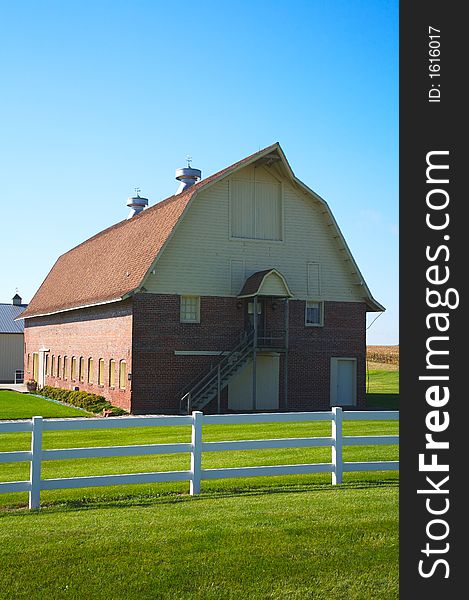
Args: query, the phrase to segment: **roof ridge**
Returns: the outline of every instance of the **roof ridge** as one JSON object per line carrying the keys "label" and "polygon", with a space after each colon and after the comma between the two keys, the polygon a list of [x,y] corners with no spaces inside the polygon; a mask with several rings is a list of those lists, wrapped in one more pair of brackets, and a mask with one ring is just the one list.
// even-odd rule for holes
{"label": "roof ridge", "polygon": [[[150,267],[165,247],[189,205],[199,191],[204,190],[215,183],[230,176],[235,171],[274,151],[281,153],[280,145],[276,142],[206,177],[180,193],[175,193],[154,204],[131,218],[124,219],[102,230],[60,255],[22,314],[26,318],[54,313],[81,307],[99,305],[126,297],[139,288]],[[80,281],[80,286],[75,286],[76,281]]]}
{"label": "roof ridge", "polygon": [[269,149],[273,149],[279,147],[279,142],[275,143],[255,152],[212,174],[194,184],[189,188],[178,194],[176,193],[162,200],[143,210],[138,214],[129,219],[123,219],[98,232],[59,256],[63,256],[73,251],[92,240],[96,239],[114,229],[124,226],[128,223],[135,222],[135,220],[140,218],[151,211],[153,213],[156,209],[166,205],[173,201],[181,199],[190,194],[191,195],[224,173],[235,168],[239,165],[249,160],[258,154],[263,153]]}

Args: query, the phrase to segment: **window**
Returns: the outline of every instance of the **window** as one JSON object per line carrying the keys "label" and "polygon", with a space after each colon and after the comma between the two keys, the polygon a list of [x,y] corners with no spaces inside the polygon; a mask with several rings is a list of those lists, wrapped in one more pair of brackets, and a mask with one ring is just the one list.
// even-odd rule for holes
{"label": "window", "polygon": [[113,388],[115,387],[115,362],[112,358],[109,362],[109,386]]}
{"label": "window", "polygon": [[318,301],[306,301],[305,322],[306,326],[323,326],[323,303]]}
{"label": "window", "polygon": [[38,353],[33,353],[33,373],[32,377],[36,382],[38,379]]}
{"label": "window", "polygon": [[49,374],[49,364],[50,366],[49,358],[49,354],[46,354],[45,357],[45,375],[48,376]]}
{"label": "window", "polygon": [[84,357],[80,357],[79,362],[79,381],[82,382],[84,381]]}
{"label": "window", "polygon": [[71,363],[71,374],[70,372],[71,378],[72,380],[76,380],[77,374],[77,360],[75,356],[72,356]]}
{"label": "window", "polygon": [[282,188],[280,182],[232,180],[230,184],[230,196],[231,212],[230,216],[231,228],[231,236],[235,238],[282,241]]}
{"label": "window", "polygon": [[127,376],[126,367],[126,362],[125,360],[121,360],[119,364],[119,388],[121,389],[125,389],[126,387],[126,380]]}
{"label": "window", "polygon": [[104,359],[102,358],[100,358],[98,364],[98,384],[104,386]]}
{"label": "window", "polygon": [[29,371],[30,367],[30,355],[28,352],[27,357],[27,371]]}
{"label": "window", "polygon": [[93,373],[94,370],[93,359],[92,357],[89,357],[88,362],[88,383],[92,384],[94,380]]}
{"label": "window", "polygon": [[57,377],[60,378],[62,374],[62,359],[61,355],[58,355],[57,362]]}
{"label": "window", "polygon": [[56,368],[55,359],[55,355],[52,355],[51,360],[51,376],[55,376],[56,374]]}
{"label": "window", "polygon": [[65,356],[63,358],[63,379],[67,379],[68,362],[68,358],[69,357]]}
{"label": "window", "polygon": [[200,323],[200,296],[181,296],[180,313],[180,321],[188,323]]}

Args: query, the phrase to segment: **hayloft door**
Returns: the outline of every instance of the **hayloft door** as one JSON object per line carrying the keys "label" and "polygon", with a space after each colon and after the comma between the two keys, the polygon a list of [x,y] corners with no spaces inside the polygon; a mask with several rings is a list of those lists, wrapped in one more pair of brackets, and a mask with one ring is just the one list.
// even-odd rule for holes
{"label": "hayloft door", "polygon": [[330,400],[331,406],[352,406],[356,405],[356,358],[331,358],[331,371]]}

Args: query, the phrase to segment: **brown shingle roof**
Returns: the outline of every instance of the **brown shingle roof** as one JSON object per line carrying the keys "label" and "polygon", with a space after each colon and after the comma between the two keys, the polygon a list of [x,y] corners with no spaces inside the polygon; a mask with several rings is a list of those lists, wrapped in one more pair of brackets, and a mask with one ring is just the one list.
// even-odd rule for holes
{"label": "brown shingle roof", "polygon": [[281,278],[283,282],[287,293],[284,297],[291,297],[291,293],[285,280],[282,274],[277,271],[277,270],[273,268],[271,269],[263,270],[255,273],[248,277],[245,282],[242,289],[237,296],[240,298],[247,297],[251,297],[259,294],[263,283],[265,279],[269,274],[274,273]]}
{"label": "brown shingle roof", "polygon": [[258,154],[265,154],[277,148],[279,144],[274,144],[241,160],[195,184],[185,192],[170,197],[147,209],[130,219],[122,221],[106,229],[59,257],[44,281],[21,316],[25,318],[118,300],[137,289],[175,227],[188,203],[197,191],[251,160]]}
{"label": "brown shingle roof", "polygon": [[242,289],[239,293],[238,296],[242,297],[247,296],[252,296],[256,295],[263,281],[265,276],[273,270],[272,269],[265,270],[257,272],[248,277],[245,282]]}

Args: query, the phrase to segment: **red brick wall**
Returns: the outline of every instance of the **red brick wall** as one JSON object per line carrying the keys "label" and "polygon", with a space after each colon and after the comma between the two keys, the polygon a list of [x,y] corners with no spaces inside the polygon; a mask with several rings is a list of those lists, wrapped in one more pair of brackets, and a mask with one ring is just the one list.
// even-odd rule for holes
{"label": "red brick wall", "polygon": [[133,345],[134,368],[132,405],[134,413],[178,412],[180,399],[186,386],[209,370],[217,361],[217,356],[179,356],[174,354],[175,350],[198,351],[228,351],[237,344],[244,329],[244,314],[243,307],[237,308],[237,298],[202,297],[201,302],[201,323],[180,323],[180,297],[175,295],[140,294],[134,297],[133,314],[134,314]]}
{"label": "red brick wall", "polygon": [[[48,376],[45,384],[69,389],[75,387],[103,395],[115,405],[130,409],[136,414],[178,412],[180,399],[188,385],[209,370],[218,361],[216,356],[177,356],[174,351],[226,351],[232,349],[239,341],[245,326],[245,309],[236,298],[202,297],[201,302],[201,323],[180,323],[180,297],[175,295],[138,294],[133,300],[50,316],[27,319],[25,325],[26,354],[37,351],[43,345],[50,348],[50,355],[67,355],[70,363],[72,355],[85,357],[85,382]],[[288,407],[284,403],[284,356],[280,362],[280,410],[312,410],[329,408],[331,357],[357,358],[357,405],[363,407],[365,396],[365,328],[366,312],[364,303],[324,302],[324,327],[305,327],[305,302],[292,300],[290,304],[290,340],[288,358]],[[127,373],[132,373],[132,382],[128,381],[126,390],[110,389],[108,367],[110,358],[116,360],[116,368],[121,359],[127,360]],[[273,310],[271,300],[266,300],[267,329],[284,329],[284,303],[278,300]],[[103,358],[105,365],[105,387],[97,386],[98,358]],[[93,384],[87,384],[87,360],[90,355],[94,358],[95,375]],[[222,393],[222,412],[227,410],[227,389]],[[210,413],[217,410],[216,400],[203,410]],[[32,378],[32,357],[29,370],[25,367],[25,378]]]}
{"label": "red brick wall", "polygon": [[305,327],[305,303],[301,301],[290,301],[290,345],[288,363],[289,400],[288,405],[289,410],[330,409],[330,369],[332,357],[357,358],[357,406],[363,407],[365,402],[366,308],[364,303],[324,302],[324,327]]}
{"label": "red brick wall", "polygon": [[[173,412],[179,411],[179,400],[188,384],[209,370],[216,361],[216,357],[204,356],[176,356],[174,350],[229,350],[236,345],[244,328],[245,317],[244,306],[238,307],[239,301],[235,298],[202,297],[201,302],[201,324],[179,323],[180,296],[143,294],[134,298],[134,341],[133,348],[134,362],[132,407],[135,413]],[[288,356],[288,410],[329,409],[331,357],[348,357],[357,359],[357,405],[363,407],[365,395],[365,330],[366,312],[364,303],[325,302],[324,311],[324,327],[305,327],[305,301],[290,301],[290,348]],[[266,303],[267,328],[284,329],[284,303],[278,300],[273,311],[269,299]],[[285,409],[284,398],[284,356],[280,362],[280,410]],[[215,399],[205,408],[204,412],[215,412],[217,408]],[[222,394],[222,412],[227,410],[227,390]]]}
{"label": "red brick wall", "polygon": [[[74,387],[104,396],[112,404],[129,410],[131,402],[131,381],[127,381],[125,390],[118,389],[118,369],[120,360],[125,360],[128,374],[132,372],[132,306],[130,301],[71,311],[45,317],[37,317],[25,320],[25,379],[32,379],[32,353],[43,347],[49,348],[49,364],[54,354],[56,369],[58,355],[64,356],[68,356],[68,372],[66,378],[49,375],[45,381],[46,385],[68,389],[74,389]],[[109,362],[112,358],[116,363],[115,388],[109,387]],[[98,358],[104,358],[104,386],[98,385]],[[94,359],[94,383],[88,384],[88,357]],[[70,379],[71,356],[77,356],[77,376],[75,380]],[[79,356],[84,356],[85,370],[83,383],[78,380]],[[31,354],[29,370],[27,368],[27,353]]]}

